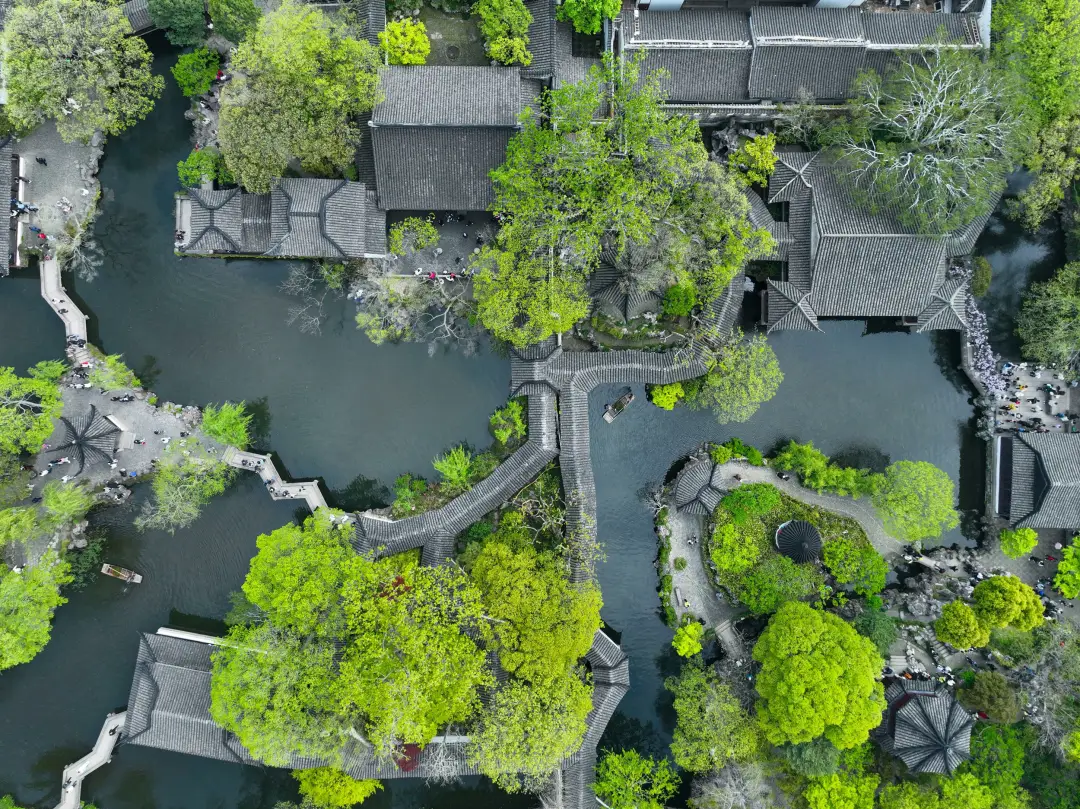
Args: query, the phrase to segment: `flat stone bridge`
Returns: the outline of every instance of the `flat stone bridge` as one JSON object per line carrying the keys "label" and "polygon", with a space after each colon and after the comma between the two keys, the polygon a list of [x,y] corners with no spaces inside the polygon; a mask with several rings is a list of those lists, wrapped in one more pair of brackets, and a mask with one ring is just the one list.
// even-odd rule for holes
{"label": "flat stone bridge", "polygon": [[64,768],[61,799],[54,809],[80,809],[82,804],[81,795],[82,785],[85,777],[111,761],[113,750],[120,739],[126,724],[126,710],[115,714],[109,714],[104,722],[94,746],[90,753]]}
{"label": "flat stone bridge", "polygon": [[267,486],[268,492],[273,500],[303,499],[314,514],[319,508],[327,508],[328,505],[317,481],[293,482],[285,482],[269,454],[265,455],[245,451],[229,446],[223,456],[223,461],[231,467],[257,473]]}
{"label": "flat stone bridge", "polygon": [[[41,295],[64,324],[66,337],[87,341],[87,317],[74,302],[62,285],[60,267],[55,257],[48,257],[40,263],[40,275]],[[89,362],[93,358],[86,347],[73,346],[69,345],[69,354],[75,363]]]}

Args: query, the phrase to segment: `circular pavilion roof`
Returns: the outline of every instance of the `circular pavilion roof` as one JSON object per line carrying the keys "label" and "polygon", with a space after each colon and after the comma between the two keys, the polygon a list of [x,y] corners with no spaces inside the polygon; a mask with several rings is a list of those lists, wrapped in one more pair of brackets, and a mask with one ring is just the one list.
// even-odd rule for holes
{"label": "circular pavilion roof", "polygon": [[819,557],[822,546],[821,538],[817,528],[809,522],[801,520],[793,520],[783,523],[777,530],[775,540],[777,549],[797,563],[811,562]]}

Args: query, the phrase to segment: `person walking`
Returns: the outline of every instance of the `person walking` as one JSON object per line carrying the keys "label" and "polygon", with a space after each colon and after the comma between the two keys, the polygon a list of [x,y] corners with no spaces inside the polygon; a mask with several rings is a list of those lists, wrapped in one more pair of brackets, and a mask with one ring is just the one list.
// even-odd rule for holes
{"label": "person walking", "polygon": [[47,159],[43,157],[36,157],[35,160],[38,164],[40,164],[44,166],[48,166]]}

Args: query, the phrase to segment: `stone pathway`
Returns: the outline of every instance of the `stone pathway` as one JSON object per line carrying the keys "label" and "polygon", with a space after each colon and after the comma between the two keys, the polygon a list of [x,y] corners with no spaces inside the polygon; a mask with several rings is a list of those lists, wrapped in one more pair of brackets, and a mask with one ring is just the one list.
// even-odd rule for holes
{"label": "stone pathway", "polygon": [[[715,589],[710,581],[703,554],[702,541],[704,517],[680,512],[670,506],[668,525],[671,530],[669,564],[668,572],[672,575],[673,586],[682,598],[682,602],[673,594],[673,605],[679,618],[688,613],[712,628],[741,614],[741,610],[731,607],[726,598],[717,598]],[[688,563],[684,570],[678,572],[674,567],[674,559],[684,557]],[[691,547],[689,540],[695,535],[699,541]]]}
{"label": "stone pathway", "polygon": [[[14,144],[14,151],[24,158],[26,173],[31,183],[27,190],[27,203],[39,206],[40,210],[29,215],[29,223],[41,228],[51,238],[54,250],[57,237],[65,235],[65,226],[82,222],[96,198],[100,186],[95,175],[102,152],[99,145],[68,144],[63,142],[56,131],[55,125],[51,120]],[[57,205],[64,197],[72,209],[66,212]],[[47,166],[36,162],[38,157],[46,159]]]}

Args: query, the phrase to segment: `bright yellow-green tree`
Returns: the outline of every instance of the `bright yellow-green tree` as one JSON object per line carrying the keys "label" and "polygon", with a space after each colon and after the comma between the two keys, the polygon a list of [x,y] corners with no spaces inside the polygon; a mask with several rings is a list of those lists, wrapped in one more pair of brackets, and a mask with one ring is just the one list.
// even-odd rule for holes
{"label": "bright yellow-green tree", "polygon": [[882,487],[874,496],[873,501],[887,530],[900,539],[911,541],[941,536],[944,530],[955,528],[959,523],[959,517],[954,507],[955,487],[948,474],[928,462],[898,461],[887,467]]}

